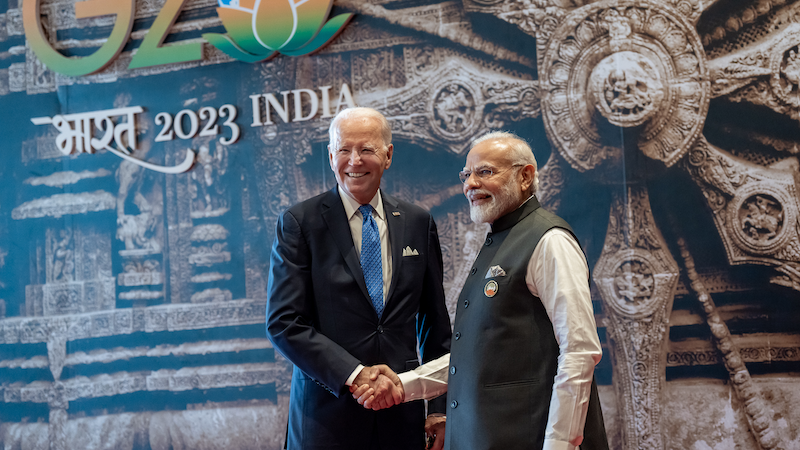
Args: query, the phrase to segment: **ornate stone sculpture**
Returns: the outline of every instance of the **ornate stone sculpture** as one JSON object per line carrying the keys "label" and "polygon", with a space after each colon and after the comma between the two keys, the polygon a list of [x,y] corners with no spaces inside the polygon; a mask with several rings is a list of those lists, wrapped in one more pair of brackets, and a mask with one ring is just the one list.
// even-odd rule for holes
{"label": "ornate stone sculpture", "polygon": [[647,190],[637,186],[627,188],[624,194],[616,195],[611,211],[605,245],[594,271],[594,279],[608,308],[606,322],[607,332],[612,341],[615,364],[615,386],[620,409],[627,418],[622,431],[625,448],[636,449],[663,449],[661,422],[661,395],[664,367],[661,355],[664,351],[673,296],[678,279],[678,267],[670,254],[652,215]]}

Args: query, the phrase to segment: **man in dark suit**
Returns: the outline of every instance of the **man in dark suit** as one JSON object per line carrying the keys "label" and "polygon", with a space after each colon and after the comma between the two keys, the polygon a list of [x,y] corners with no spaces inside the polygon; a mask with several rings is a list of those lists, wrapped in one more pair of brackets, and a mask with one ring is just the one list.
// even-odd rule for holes
{"label": "man in dark suit", "polygon": [[[443,294],[442,256],[435,223],[429,213],[412,204],[391,197],[379,190],[382,173],[391,166],[393,151],[390,126],[383,115],[369,108],[355,108],[341,111],[330,124],[329,159],[338,184],[335,188],[291,207],[280,216],[272,249],[267,308],[267,333],[275,348],[294,364],[291,388],[287,446],[290,450],[336,449],[351,450],[421,449],[424,445],[425,408],[421,400],[380,411],[365,410],[350,397],[348,387],[370,382],[371,366],[382,363],[399,372],[419,366],[418,355],[425,363],[448,352],[451,332]],[[432,402],[431,411],[444,411],[443,398],[438,406]]]}
{"label": "man in dark suit", "polygon": [[398,389],[407,401],[448,393],[448,414],[427,426],[428,433],[435,436],[432,449],[461,450],[608,450],[608,445],[593,372],[602,352],[594,318],[589,286],[589,271],[585,256],[569,225],[559,217],[541,208],[535,196],[538,180],[536,161],[527,143],[511,133],[493,132],[475,140],[460,176],[473,222],[491,224],[491,229],[469,273],[458,300],[452,353],[399,376],[402,386],[388,385],[374,389],[365,384],[353,390],[359,401],[369,405],[371,396]]}

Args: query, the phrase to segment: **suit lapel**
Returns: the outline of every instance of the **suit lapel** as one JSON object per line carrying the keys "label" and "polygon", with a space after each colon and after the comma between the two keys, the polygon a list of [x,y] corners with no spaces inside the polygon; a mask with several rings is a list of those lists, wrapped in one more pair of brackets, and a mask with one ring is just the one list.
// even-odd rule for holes
{"label": "suit lapel", "polygon": [[328,194],[322,203],[323,207],[321,215],[333,237],[333,240],[339,249],[356,282],[359,286],[367,301],[371,302],[365,283],[364,278],[359,259],[358,259],[349,225],[343,205],[336,186]]}
{"label": "suit lapel", "polygon": [[384,214],[386,218],[392,256],[392,278],[386,300],[386,308],[391,306],[390,300],[396,287],[398,279],[402,269],[402,244],[405,240],[405,213],[399,208],[398,201],[382,192],[382,197],[384,205]]}

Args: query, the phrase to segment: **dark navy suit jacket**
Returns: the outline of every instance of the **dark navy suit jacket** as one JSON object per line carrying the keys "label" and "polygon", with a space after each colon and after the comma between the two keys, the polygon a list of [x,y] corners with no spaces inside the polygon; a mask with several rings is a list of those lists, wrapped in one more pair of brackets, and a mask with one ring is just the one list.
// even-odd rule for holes
{"label": "dark navy suit jacket", "polygon": [[[382,194],[392,256],[392,278],[382,318],[378,319],[369,297],[341,198],[335,188],[291,207],[279,219],[272,249],[267,306],[267,334],[278,351],[295,365],[292,380],[287,445],[290,450],[337,449],[396,449],[423,448],[424,416],[422,401],[411,402],[377,412],[363,409],[351,396],[345,383],[357,365],[387,364],[398,373],[418,366],[417,343],[423,363],[448,353],[451,330],[443,293],[442,256],[435,223],[428,212],[412,204]],[[419,255],[402,256],[406,246]],[[444,409],[440,406],[434,403],[433,410]]]}

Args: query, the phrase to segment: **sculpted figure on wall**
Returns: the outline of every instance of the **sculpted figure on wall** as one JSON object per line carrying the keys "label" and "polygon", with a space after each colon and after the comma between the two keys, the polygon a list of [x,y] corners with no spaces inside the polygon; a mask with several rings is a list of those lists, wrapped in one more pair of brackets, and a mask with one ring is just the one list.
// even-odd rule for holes
{"label": "sculpted figure on wall", "polygon": [[191,172],[191,182],[189,189],[192,200],[192,217],[207,217],[220,215],[228,210],[228,202],[225,196],[226,190],[224,183],[221,179],[227,171],[227,150],[225,146],[217,146],[213,154],[210,151],[209,144],[202,144],[198,150],[195,162],[196,166]]}
{"label": "sculpted figure on wall", "polygon": [[138,191],[134,197],[134,204],[139,208],[140,214],[123,214],[118,220],[117,238],[124,243],[126,250],[145,250],[157,253],[161,251],[161,245],[158,240],[156,235],[163,212],[162,207],[160,203],[152,204]]}
{"label": "sculpted figure on wall", "polygon": [[72,243],[72,229],[63,229],[59,231],[59,237],[51,236],[52,259],[51,268],[52,266],[51,277],[51,282],[68,282],[74,280],[74,267]]}

